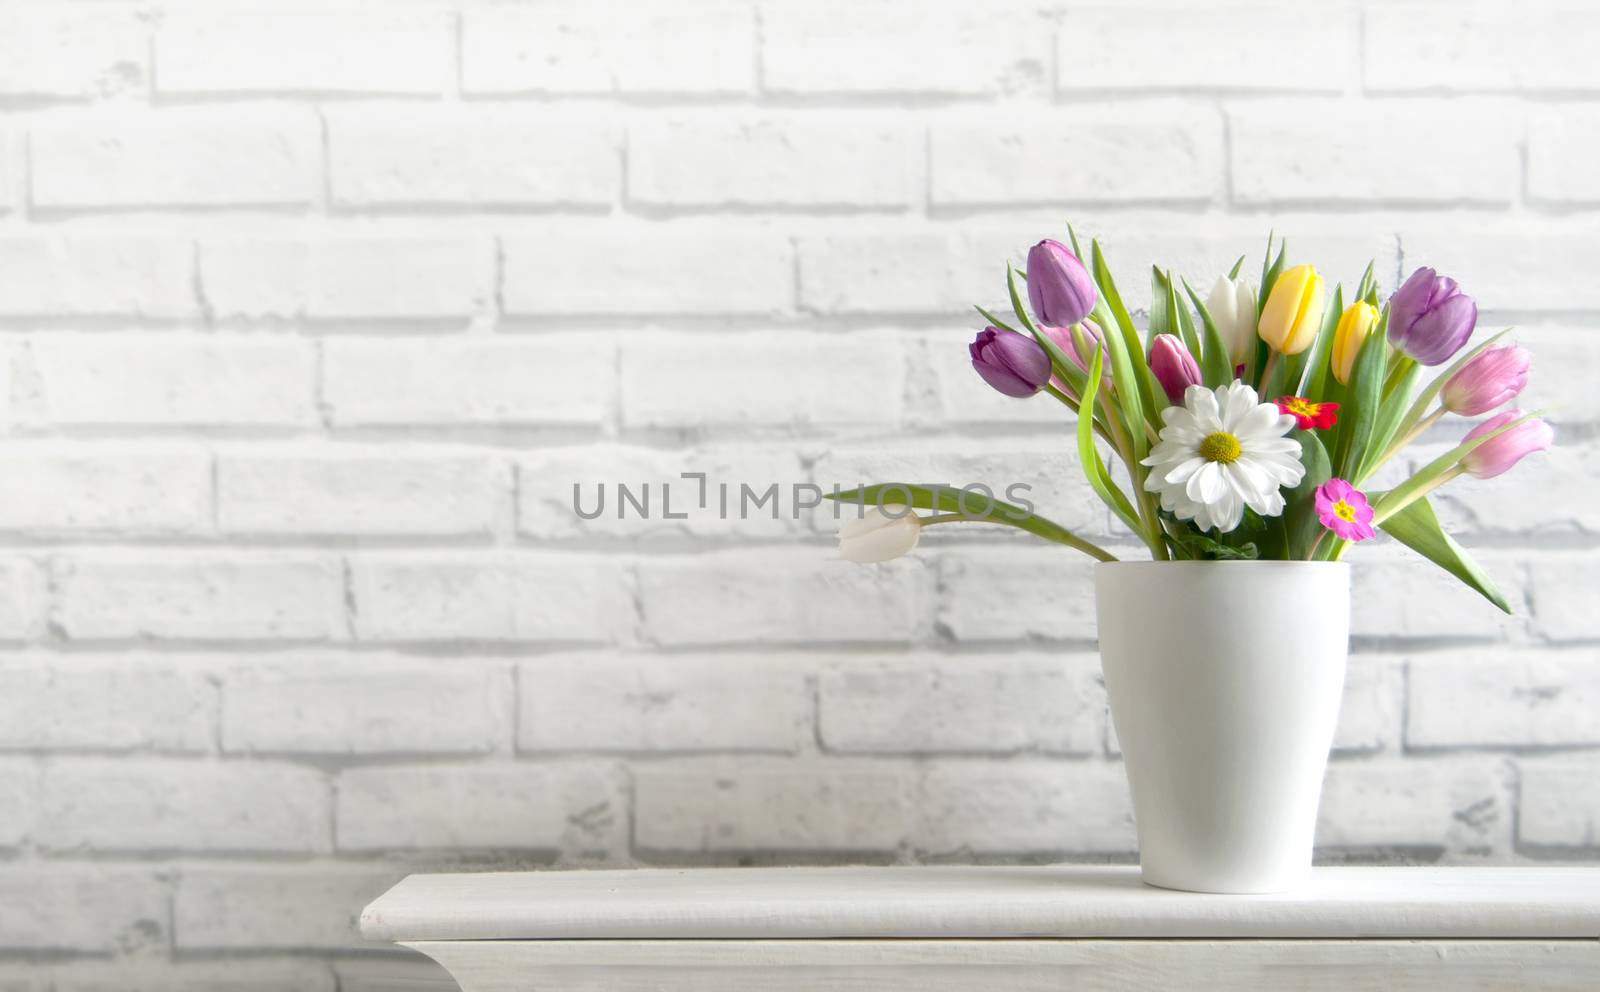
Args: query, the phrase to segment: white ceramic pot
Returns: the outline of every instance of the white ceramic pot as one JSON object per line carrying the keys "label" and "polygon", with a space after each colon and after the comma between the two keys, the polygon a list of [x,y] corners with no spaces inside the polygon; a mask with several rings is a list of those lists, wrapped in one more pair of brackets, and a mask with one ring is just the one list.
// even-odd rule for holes
{"label": "white ceramic pot", "polygon": [[1349,568],[1346,563],[1265,561],[1141,562],[1099,563],[1096,574],[1099,644],[1112,713],[1132,792],[1144,881],[1160,887],[1209,892],[1271,892],[1294,888],[1309,872],[1321,788],[1342,693],[1348,648]]}

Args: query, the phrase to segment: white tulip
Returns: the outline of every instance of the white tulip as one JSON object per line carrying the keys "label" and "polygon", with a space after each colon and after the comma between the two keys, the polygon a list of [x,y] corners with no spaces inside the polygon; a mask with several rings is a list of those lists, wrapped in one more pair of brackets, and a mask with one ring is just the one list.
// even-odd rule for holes
{"label": "white tulip", "polygon": [[1220,276],[1206,302],[1206,307],[1229,353],[1230,363],[1235,366],[1245,363],[1255,345],[1257,328],[1256,300],[1253,288],[1244,280]]}
{"label": "white tulip", "polygon": [[887,561],[905,555],[917,545],[922,525],[919,517],[908,508],[900,508],[902,515],[893,517],[876,507],[868,510],[860,519],[845,523],[839,532],[840,548],[842,558],[859,563],[873,563]]}

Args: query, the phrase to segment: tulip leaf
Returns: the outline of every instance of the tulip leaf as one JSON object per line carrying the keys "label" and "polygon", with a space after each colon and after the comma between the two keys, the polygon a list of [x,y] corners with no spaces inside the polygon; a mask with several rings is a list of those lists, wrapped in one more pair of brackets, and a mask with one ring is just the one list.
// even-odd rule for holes
{"label": "tulip leaf", "polygon": [[1335,289],[1329,306],[1325,313],[1321,328],[1308,354],[1303,376],[1292,381],[1300,383],[1297,393],[1315,401],[1324,401],[1323,395],[1326,389],[1332,345],[1339,322],[1344,310],[1341,283]]}
{"label": "tulip leaf", "polygon": [[[1091,486],[1104,502],[1136,533],[1142,537],[1146,536],[1146,529],[1128,498],[1115,483],[1095,447],[1092,426],[1080,413],[1077,429],[1077,443],[1080,459]],[[1093,408],[1103,375],[1105,348],[1103,344],[1096,348],[1086,379],[1081,403],[1084,407]],[[1130,465],[1130,477],[1138,484],[1137,474]]]}
{"label": "tulip leaf", "polygon": [[1347,392],[1347,401],[1340,411],[1337,453],[1334,462],[1336,476],[1348,480],[1355,480],[1355,472],[1364,457],[1379,412],[1387,362],[1387,342],[1381,329],[1375,329],[1365,340],[1356,360]]}
{"label": "tulip leaf", "polygon": [[1403,365],[1391,379],[1394,383],[1394,395],[1386,396],[1382,403],[1380,413],[1373,430],[1372,437],[1355,477],[1364,480],[1374,472],[1395,439],[1406,407],[1405,400],[1421,373],[1421,366],[1409,358],[1403,358]]}
{"label": "tulip leaf", "polygon": [[1002,330],[1009,331],[1013,333],[1021,333],[997,317],[989,311],[982,307],[974,305],[974,309],[982,315],[988,323]]}
{"label": "tulip leaf", "polygon": [[1192,356],[1198,360],[1201,353],[1201,343],[1191,315],[1181,300],[1170,270],[1166,276],[1169,309],[1176,317],[1181,338]]}
{"label": "tulip leaf", "polygon": [[1506,598],[1464,549],[1442,529],[1428,499],[1424,497],[1415,501],[1379,524],[1386,533],[1439,566],[1479,593],[1507,614],[1514,612]]}
{"label": "tulip leaf", "polygon": [[[1283,269],[1286,257],[1286,243],[1280,240],[1278,253],[1275,259],[1270,264],[1264,265],[1259,296],[1259,305],[1264,308],[1270,296],[1271,291]],[[1272,239],[1269,234],[1268,255],[1270,259]]]}
{"label": "tulip leaf", "polygon": [[993,523],[1014,527],[1051,541],[1072,547],[1102,561],[1115,561],[1115,556],[1056,523],[1013,504],[949,486],[931,486],[897,483],[871,485],[837,494],[824,494],[825,498],[867,506],[906,505],[916,508],[963,514],[979,522]]}
{"label": "tulip leaf", "polygon": [[1152,265],[1151,274],[1151,302],[1147,332],[1150,340],[1145,343],[1147,348],[1159,334],[1175,334],[1174,317],[1169,304],[1170,283],[1161,269]]}
{"label": "tulip leaf", "polygon": [[1242,255],[1236,261],[1229,271],[1228,276],[1229,280],[1236,280],[1246,259],[1246,255]]}
{"label": "tulip leaf", "polygon": [[1186,293],[1201,319],[1204,339],[1204,346],[1199,359],[1205,385],[1210,389],[1231,383],[1234,378],[1234,372],[1226,346],[1205,304],[1184,278],[1183,285]]}
{"label": "tulip leaf", "polygon": [[1365,300],[1369,293],[1375,293],[1377,288],[1375,277],[1375,260],[1369,262],[1362,276],[1355,294],[1352,299],[1356,301]]}
{"label": "tulip leaf", "polygon": [[[1100,318],[1099,323],[1108,338],[1114,329],[1120,330],[1124,353],[1137,381],[1130,381],[1130,388],[1139,401],[1146,422],[1152,425],[1159,424],[1159,410],[1163,405],[1156,397],[1164,398],[1149,369],[1145,351],[1136,328],[1120,296],[1098,240],[1092,242],[1093,273],[1102,298],[1096,305],[1096,313]],[[1146,435],[1144,425],[1130,424],[1130,429],[1142,438]],[[1104,318],[1102,304],[1107,307],[1115,323],[1115,329]],[[1122,375],[1118,365],[1113,363],[1113,376]]]}
{"label": "tulip leaf", "polygon": [[1315,494],[1317,489],[1331,478],[1331,464],[1327,451],[1315,432],[1302,430],[1295,433],[1301,447],[1301,462],[1306,471],[1300,483],[1285,493],[1286,506],[1283,515],[1287,539],[1287,557],[1291,560],[1305,560],[1323,528],[1315,508]]}

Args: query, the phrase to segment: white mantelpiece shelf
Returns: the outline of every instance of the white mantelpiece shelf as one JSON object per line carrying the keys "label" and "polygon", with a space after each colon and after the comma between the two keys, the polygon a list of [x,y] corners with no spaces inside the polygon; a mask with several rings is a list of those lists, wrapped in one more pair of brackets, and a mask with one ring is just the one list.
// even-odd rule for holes
{"label": "white mantelpiece shelf", "polygon": [[1166,891],[1142,885],[1134,868],[1097,866],[714,869],[416,875],[404,880],[364,910],[361,931],[370,939],[401,942],[438,960],[468,992],[760,992],[855,992],[1160,988],[1301,989],[1600,989],[1600,868],[1323,868],[1300,891],[1270,895],[1224,896]]}

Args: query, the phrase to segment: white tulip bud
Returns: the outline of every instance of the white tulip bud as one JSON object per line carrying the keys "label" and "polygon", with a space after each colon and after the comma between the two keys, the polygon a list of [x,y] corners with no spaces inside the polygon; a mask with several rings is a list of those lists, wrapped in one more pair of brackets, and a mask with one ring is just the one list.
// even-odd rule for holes
{"label": "white tulip bud", "polygon": [[873,563],[887,561],[905,555],[917,545],[920,536],[921,520],[910,508],[894,508],[903,514],[892,516],[875,507],[868,510],[861,519],[845,523],[839,531],[840,549],[843,558],[858,563]]}
{"label": "white tulip bud", "polygon": [[1236,366],[1246,363],[1256,342],[1257,315],[1254,289],[1244,280],[1220,276],[1206,302],[1207,309],[1228,352],[1231,365]]}

